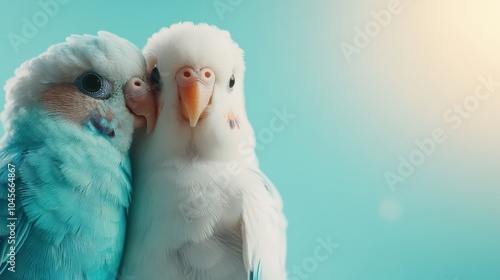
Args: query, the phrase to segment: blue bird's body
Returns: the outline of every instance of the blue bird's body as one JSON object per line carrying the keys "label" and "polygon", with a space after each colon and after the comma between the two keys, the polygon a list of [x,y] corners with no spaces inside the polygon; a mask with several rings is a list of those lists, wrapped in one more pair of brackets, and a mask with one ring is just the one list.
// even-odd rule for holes
{"label": "blue bird's body", "polygon": [[[115,149],[104,139],[97,138],[82,131],[77,137],[71,132],[73,128],[52,122],[34,129],[46,128],[35,133],[42,133],[41,141],[6,141],[8,145],[1,153],[2,185],[8,185],[8,163],[15,167],[15,192],[16,196],[14,213],[17,218],[16,227],[23,230],[17,230],[15,240],[25,240],[21,247],[17,250],[14,271],[4,271],[0,279],[9,279],[11,274],[23,279],[112,279],[113,269],[117,267],[120,260],[125,228],[126,209],[129,203],[130,183],[130,165],[127,157]],[[62,132],[66,129],[69,133],[50,135],[55,128]],[[6,188],[2,188],[2,201],[8,192]],[[2,264],[4,270],[13,267],[6,262]]]}
{"label": "blue bird's body", "polygon": [[[134,97],[148,93],[145,78],[145,62],[137,48],[128,42],[110,33],[100,32],[98,37],[86,36],[72,36],[64,43],[52,47],[45,53],[21,66],[6,86],[7,102],[2,118],[6,133],[0,145],[0,279],[38,279],[42,280],[73,279],[116,279],[122,253],[131,188],[131,170],[128,153],[136,118],[126,106],[137,101]],[[131,81],[136,88],[130,86]]]}

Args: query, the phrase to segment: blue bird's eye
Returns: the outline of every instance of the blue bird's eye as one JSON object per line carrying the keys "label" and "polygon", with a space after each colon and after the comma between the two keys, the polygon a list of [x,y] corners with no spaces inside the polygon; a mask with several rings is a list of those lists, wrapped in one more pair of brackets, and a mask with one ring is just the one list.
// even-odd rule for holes
{"label": "blue bird's eye", "polygon": [[106,79],[98,74],[94,72],[86,72],[80,76],[75,80],[73,84],[84,94],[97,99],[106,99],[110,97],[112,92],[112,88],[110,82]]}

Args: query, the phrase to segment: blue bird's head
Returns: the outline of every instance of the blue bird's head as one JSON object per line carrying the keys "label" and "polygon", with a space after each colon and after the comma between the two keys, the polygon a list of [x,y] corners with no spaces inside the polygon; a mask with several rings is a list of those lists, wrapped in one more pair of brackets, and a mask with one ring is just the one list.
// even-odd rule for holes
{"label": "blue bird's head", "polygon": [[[41,123],[48,122],[58,122],[61,133],[72,134],[67,131],[74,131],[76,135],[67,135],[71,138],[80,133],[106,139],[119,150],[125,152],[130,146],[134,129],[146,124],[149,132],[153,127],[156,116],[156,104],[151,83],[151,73],[147,73],[145,60],[138,48],[128,41],[110,33],[101,31],[97,36],[69,36],[64,43],[52,46],[44,53],[26,62],[17,70],[14,78],[10,79],[5,87],[7,102],[2,117],[6,134],[25,134],[28,138],[45,137],[43,133],[38,133],[31,128],[39,126],[39,130],[47,129]],[[69,126],[77,129],[65,129]]]}

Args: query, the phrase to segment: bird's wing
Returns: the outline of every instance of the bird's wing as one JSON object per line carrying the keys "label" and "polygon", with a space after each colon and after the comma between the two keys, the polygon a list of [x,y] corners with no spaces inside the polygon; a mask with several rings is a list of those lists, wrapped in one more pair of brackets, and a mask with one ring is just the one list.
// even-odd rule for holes
{"label": "bird's wing", "polygon": [[285,266],[286,252],[286,232],[287,222],[282,211],[282,200],[277,190],[270,180],[259,170],[253,170],[252,172],[256,180],[252,180],[252,187],[244,190],[243,201],[242,224],[243,248],[243,255],[244,261],[248,274],[248,280],[282,280],[286,279],[286,270]]}
{"label": "bird's wing", "polygon": [[[24,243],[30,231],[31,225],[27,218],[20,201],[20,190],[23,184],[18,169],[22,160],[22,153],[6,156],[3,153],[0,160],[0,246],[0,276],[9,265],[10,254],[12,250],[17,253]],[[11,231],[8,224],[15,223],[15,230]],[[15,207],[13,211],[9,207],[9,203],[14,203]],[[11,191],[13,185],[15,192]],[[11,237],[12,233],[16,234]]]}

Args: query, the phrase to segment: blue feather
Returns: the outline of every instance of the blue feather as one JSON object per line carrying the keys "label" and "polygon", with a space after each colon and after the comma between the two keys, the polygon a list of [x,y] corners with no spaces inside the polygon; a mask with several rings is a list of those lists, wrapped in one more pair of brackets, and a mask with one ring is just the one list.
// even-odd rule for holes
{"label": "blue feather", "polygon": [[[123,249],[127,208],[130,202],[131,183],[130,179],[131,169],[128,155],[133,133],[133,118],[125,106],[124,86],[132,77],[145,75],[146,64],[141,53],[133,44],[110,33],[100,31],[97,37],[88,35],[67,37],[66,42],[52,46],[44,53],[22,64],[13,78],[8,81],[5,88],[7,102],[2,117],[5,133],[0,143],[0,228],[0,279],[96,279],[116,279]],[[90,70],[94,70],[116,87],[107,99],[94,100],[89,93],[71,85],[71,81]],[[15,205],[16,229],[12,231],[16,244],[9,244],[11,232],[7,226],[10,213],[6,208],[12,191],[7,188],[9,173],[6,169],[9,162],[15,163]],[[15,251],[15,272],[8,270],[11,266],[7,254]]]}
{"label": "blue feather", "polygon": [[262,273],[261,266],[261,262],[259,261],[256,268],[251,270],[249,276],[248,280],[262,280],[262,276],[261,278]]}
{"label": "blue feather", "polygon": [[4,138],[0,152],[0,207],[6,207],[8,193],[6,189],[8,175],[7,164],[11,161],[16,167],[16,249],[16,272],[8,271],[10,266],[6,257],[11,245],[7,243],[9,232],[5,232],[8,213],[2,208],[0,212],[0,279],[50,279],[114,279],[118,269],[123,247],[126,215],[130,197],[130,163],[127,155],[118,150],[105,138],[83,130],[72,124],[56,119],[47,117],[37,121],[40,125],[23,128],[25,132],[35,130],[39,137],[30,139],[19,137],[15,134],[8,138]]}
{"label": "blue feather", "polygon": [[[2,259],[9,254],[11,245],[16,245],[16,252],[22,247],[27,237],[30,226],[24,217],[24,213],[21,208],[14,212],[15,214],[16,229],[15,234],[17,244],[9,244],[8,239],[11,231],[1,231],[7,229],[8,219],[13,217],[9,214],[8,203],[9,205],[8,196],[9,193],[8,188],[8,178],[9,171],[7,167],[9,163],[14,166],[19,166],[22,157],[22,153],[17,153],[10,161],[2,160],[0,161],[2,168],[0,171],[0,183],[2,187],[0,187],[0,199],[2,207],[0,211],[0,216],[2,220],[0,224],[2,226],[2,230],[0,230],[0,256],[2,256],[0,266],[0,276],[10,264]],[[14,185],[21,185],[22,183],[20,178],[14,178]]]}

